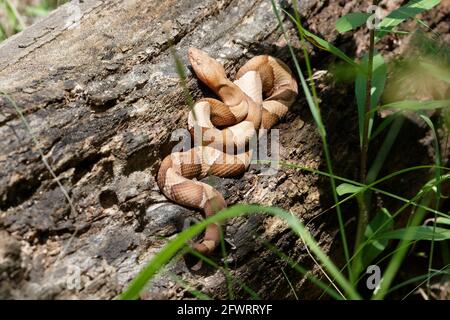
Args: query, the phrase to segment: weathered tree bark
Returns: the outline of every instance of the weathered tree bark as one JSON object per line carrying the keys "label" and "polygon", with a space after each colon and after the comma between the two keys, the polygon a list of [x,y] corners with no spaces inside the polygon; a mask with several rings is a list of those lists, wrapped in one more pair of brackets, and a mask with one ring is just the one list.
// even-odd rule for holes
{"label": "weathered tree bark", "polygon": [[[155,177],[161,159],[171,152],[170,134],[176,129],[186,128],[188,111],[169,48],[170,40],[187,66],[186,52],[190,46],[204,49],[223,62],[231,77],[243,63],[256,54],[268,53],[290,62],[289,53],[268,0],[101,1],[86,0],[81,3],[75,1],[58,9],[47,18],[0,45],[0,90],[6,92],[22,111],[31,131],[27,130],[17,111],[4,96],[0,101],[0,252],[0,297],[21,298],[112,298],[118,295],[151,257],[193,217],[200,214],[171,203],[157,189]],[[322,275],[300,240],[279,219],[256,215],[229,220],[226,226],[227,260],[231,275],[250,287],[262,298],[293,298],[293,293],[283,274],[283,269],[301,298],[316,298],[322,293],[265,245],[266,240],[317,275]],[[326,252],[339,262],[342,256],[334,213],[318,215],[331,205],[328,181],[291,169],[282,169],[274,176],[263,176],[255,169],[239,179],[212,179],[230,203],[255,203],[283,207],[304,220],[312,234]],[[339,136],[357,137],[354,101],[346,101],[347,87],[332,87],[323,76],[318,81],[325,116],[339,172],[354,174],[357,160],[338,161],[358,149],[358,141],[340,141]],[[276,128],[281,129],[281,158],[315,169],[322,165],[321,143],[303,96],[299,99],[285,121]],[[189,284],[214,297],[228,297],[226,278],[221,270],[206,268],[197,274],[189,270],[182,259],[172,264],[166,273],[160,275],[146,292],[146,298],[186,298],[191,294],[170,275],[175,274]],[[332,29],[335,19],[360,5],[361,1],[347,1],[342,7],[337,1],[303,0],[302,15],[308,27],[332,41],[337,39]],[[39,149],[70,195],[74,211],[40,157]],[[189,72],[188,87],[196,99],[208,93]],[[328,56],[309,48],[315,68],[325,68]],[[250,295],[235,282],[232,289],[239,298]],[[357,48],[351,38],[345,38],[343,48]],[[295,30],[287,19],[284,24],[295,40]],[[213,259],[224,266],[219,252]],[[299,41],[293,42],[300,57]]]}

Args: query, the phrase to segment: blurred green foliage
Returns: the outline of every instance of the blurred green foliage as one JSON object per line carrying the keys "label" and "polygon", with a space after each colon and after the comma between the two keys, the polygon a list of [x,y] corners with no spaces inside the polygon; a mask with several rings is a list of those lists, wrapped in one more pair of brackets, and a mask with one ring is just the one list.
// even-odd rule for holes
{"label": "blurred green foliage", "polygon": [[51,0],[29,1],[24,1],[0,0],[0,42],[13,35],[19,32],[36,21],[36,19],[48,15],[50,11],[67,2],[69,0]]}

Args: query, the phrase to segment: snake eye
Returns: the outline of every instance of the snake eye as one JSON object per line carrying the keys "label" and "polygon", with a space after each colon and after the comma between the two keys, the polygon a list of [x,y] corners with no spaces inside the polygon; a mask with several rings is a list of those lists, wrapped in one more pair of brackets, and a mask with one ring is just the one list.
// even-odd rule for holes
{"label": "snake eye", "polygon": [[214,89],[218,83],[221,78],[225,77],[225,72],[223,66],[219,62],[212,58],[205,52],[201,50],[194,48],[190,48],[188,53],[189,59],[195,73],[200,80],[211,88]]}
{"label": "snake eye", "polygon": [[201,65],[202,57],[206,54],[202,51],[198,49],[194,48],[189,48],[188,55],[190,62],[193,67],[195,66],[199,66]]}

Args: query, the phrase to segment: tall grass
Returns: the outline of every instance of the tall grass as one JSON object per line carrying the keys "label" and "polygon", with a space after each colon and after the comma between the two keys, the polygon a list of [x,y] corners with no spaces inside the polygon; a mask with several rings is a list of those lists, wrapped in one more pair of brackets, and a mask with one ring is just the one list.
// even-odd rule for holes
{"label": "tall grass", "polygon": [[[279,28],[283,34],[289,48],[295,67],[297,74],[301,81],[301,86],[306,97],[310,110],[312,114],[321,138],[328,172],[330,176],[331,191],[336,205],[336,209],[342,242],[345,258],[348,263],[350,258],[346,235],[345,228],[336,190],[336,185],[333,172],[333,166],[330,154],[326,130],[322,118],[319,103],[314,82],[308,54],[304,42],[304,36],[300,27],[301,25],[300,16],[298,13],[298,4],[295,0],[295,20],[304,50],[303,49],[306,61],[308,74],[310,81],[308,86],[297,58],[290,41],[285,31],[281,18],[280,13],[274,0],[271,0],[273,10],[278,21]],[[349,267],[349,272],[350,278],[353,278],[351,270]],[[310,94],[312,90],[314,97]]]}
{"label": "tall grass", "polygon": [[138,298],[140,292],[158,271],[162,267],[183,247],[187,241],[200,233],[211,223],[217,223],[235,217],[244,216],[257,213],[262,214],[262,213],[276,216],[284,220],[297,235],[303,239],[305,243],[324,266],[324,267],[346,294],[352,299],[357,299],[361,298],[353,286],[342,274],[337,267],[323,251],[297,217],[279,208],[254,205],[236,205],[223,210],[215,215],[204,220],[199,223],[192,226],[179,234],[164,247],[139,274],[132,282],[128,288],[121,296],[122,299],[134,299]]}

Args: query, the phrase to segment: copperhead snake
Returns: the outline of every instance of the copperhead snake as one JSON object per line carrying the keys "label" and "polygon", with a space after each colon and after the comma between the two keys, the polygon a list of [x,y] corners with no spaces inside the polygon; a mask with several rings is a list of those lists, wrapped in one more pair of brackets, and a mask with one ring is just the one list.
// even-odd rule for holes
{"label": "copperhead snake", "polygon": [[[160,166],[157,178],[158,187],[166,197],[180,205],[201,210],[206,218],[228,206],[221,194],[211,186],[198,180],[210,175],[221,177],[235,177],[246,171],[252,158],[252,150],[244,150],[249,143],[250,139],[254,138],[260,128],[270,129],[284,116],[295,100],[298,93],[297,83],[290,69],[279,59],[266,55],[255,56],[239,69],[234,82],[229,80],[222,65],[200,49],[190,48],[188,54],[190,63],[198,79],[210,88],[221,99],[204,98],[195,103],[188,117],[188,126],[192,135],[200,133],[202,136],[200,144],[185,152],[176,152],[165,157]],[[210,224],[206,229],[203,239],[194,245],[193,249],[204,255],[210,255],[220,243],[220,232],[218,224]],[[231,151],[224,147],[232,145]]]}

